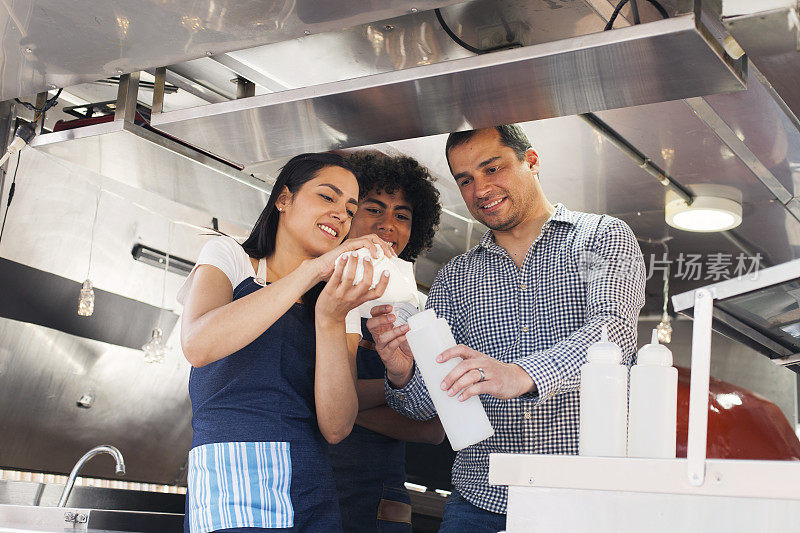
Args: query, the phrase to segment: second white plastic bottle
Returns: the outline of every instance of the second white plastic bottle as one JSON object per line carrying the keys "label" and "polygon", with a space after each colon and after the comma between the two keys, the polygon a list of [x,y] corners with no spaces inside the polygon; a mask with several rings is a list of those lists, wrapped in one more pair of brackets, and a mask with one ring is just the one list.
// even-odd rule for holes
{"label": "second white plastic bottle", "polygon": [[457,344],[446,321],[442,318],[437,318],[433,310],[427,310],[408,318],[409,332],[405,335],[426,385],[450,444],[455,451],[480,442],[493,435],[494,431],[479,398],[474,396],[463,402],[458,400],[458,395],[450,396],[439,386],[444,378],[462,359],[454,358],[442,363],[435,362],[438,355]]}
{"label": "second white plastic bottle", "polygon": [[627,421],[627,403],[628,367],[621,363],[622,356],[620,346],[608,341],[607,328],[604,324],[602,328],[601,340],[589,346],[587,354],[587,362],[581,367],[580,404],[579,455],[614,457],[624,457],[626,453]]}
{"label": "second white plastic bottle", "polygon": [[630,395],[628,445],[628,457],[665,458],[676,458],[677,387],[678,375],[677,369],[672,366],[673,358],[670,349],[658,343],[657,330],[653,330],[651,342],[640,349],[637,356],[637,364],[630,369]]}

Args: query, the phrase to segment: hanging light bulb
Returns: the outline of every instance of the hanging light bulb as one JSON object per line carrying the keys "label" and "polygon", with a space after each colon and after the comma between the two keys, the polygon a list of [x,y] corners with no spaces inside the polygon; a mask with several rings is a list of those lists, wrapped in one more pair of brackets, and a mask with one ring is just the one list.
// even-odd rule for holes
{"label": "hanging light bulb", "polygon": [[141,347],[145,354],[144,358],[146,363],[163,363],[167,353],[167,348],[163,339],[163,331],[159,328],[154,328],[150,340]]}
{"label": "hanging light bulb", "polygon": [[657,326],[657,334],[659,342],[663,344],[667,344],[671,342],[671,337],[673,329],[671,325],[671,318],[667,312],[664,312],[662,316],[661,320]]}
{"label": "hanging light bulb", "polygon": [[87,278],[83,283],[80,292],[77,312],[79,316],[89,316],[93,315],[95,298],[92,282],[89,280],[90,276],[95,228],[98,216],[100,199],[102,195],[102,189],[100,188],[97,195],[95,212],[91,230],[90,249],[87,271]]}
{"label": "hanging light bulb", "polygon": [[90,316],[93,314],[95,297],[92,284],[90,280],[86,279],[83,283],[80,293],[77,312],[81,316]]}
{"label": "hanging light bulb", "polygon": [[[146,363],[163,363],[168,353],[168,348],[165,343],[163,337],[163,333],[160,327],[153,328],[150,340],[141,347],[144,353],[144,359]],[[166,279],[169,266],[170,256],[169,252],[171,240],[172,221],[169,221],[167,235],[167,251],[165,255],[164,268],[164,272],[162,280],[162,289],[161,308],[159,312],[158,324],[161,324],[161,313],[165,307]]]}
{"label": "hanging light bulb", "polygon": [[670,265],[669,260],[669,250],[666,239],[661,243],[664,248],[664,255],[667,260],[667,269],[664,274],[662,315],[661,320],[657,326],[657,336],[660,343],[667,344],[671,342],[671,337],[673,329],[671,325],[671,318],[668,313]]}

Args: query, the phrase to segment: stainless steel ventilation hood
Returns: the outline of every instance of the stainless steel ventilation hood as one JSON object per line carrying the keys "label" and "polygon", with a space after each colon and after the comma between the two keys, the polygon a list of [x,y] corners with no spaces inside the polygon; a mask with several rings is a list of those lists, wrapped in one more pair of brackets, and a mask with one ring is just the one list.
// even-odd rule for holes
{"label": "stainless steel ventilation hood", "polygon": [[295,38],[314,33],[333,31],[376,20],[453,4],[462,0],[372,0],[365,2],[358,0],[171,0],[104,0],[100,2],[66,2],[62,0],[15,0],[0,2],[0,29],[3,61],[0,67],[0,100],[31,94],[56,87],[66,87],[107,77]]}
{"label": "stainless steel ventilation hood", "polygon": [[[800,259],[791,261],[737,278],[703,287],[709,290],[714,300],[713,329],[766,355],[776,364],[787,367],[800,374]],[[672,300],[675,311],[691,314],[694,304],[695,290],[673,296]]]}
{"label": "stainless steel ventilation hood", "polygon": [[745,63],[732,61],[692,13],[688,15],[631,27],[439,63],[153,115],[152,124],[165,132],[245,165],[309,151],[328,150],[424,136],[470,128],[564,116],[745,89]]}

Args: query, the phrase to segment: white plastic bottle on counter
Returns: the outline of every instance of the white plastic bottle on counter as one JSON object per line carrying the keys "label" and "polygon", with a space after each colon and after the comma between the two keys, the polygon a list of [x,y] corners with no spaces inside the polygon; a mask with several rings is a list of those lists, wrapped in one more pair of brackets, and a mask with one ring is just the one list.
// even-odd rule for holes
{"label": "white plastic bottle on counter", "polygon": [[630,377],[630,397],[628,443],[628,457],[676,458],[677,387],[678,377],[677,369],[672,366],[673,358],[671,351],[665,346],[658,343],[657,330],[653,330],[651,343],[644,346],[638,352],[636,365],[631,368]]}
{"label": "white plastic bottle on counter", "polygon": [[620,347],[608,340],[607,328],[604,324],[602,328],[601,340],[588,348],[587,361],[581,368],[580,403],[579,455],[614,457],[624,457],[626,453],[628,368],[621,363],[622,356]]}
{"label": "white plastic bottle on counter", "polygon": [[452,447],[455,451],[480,442],[493,435],[494,431],[479,398],[474,396],[463,402],[458,400],[458,395],[450,396],[439,386],[444,378],[462,359],[454,358],[442,363],[436,362],[436,357],[447,349],[457,345],[446,321],[442,318],[437,318],[433,310],[426,310],[408,318],[409,331],[406,337],[435,407],[438,415]]}

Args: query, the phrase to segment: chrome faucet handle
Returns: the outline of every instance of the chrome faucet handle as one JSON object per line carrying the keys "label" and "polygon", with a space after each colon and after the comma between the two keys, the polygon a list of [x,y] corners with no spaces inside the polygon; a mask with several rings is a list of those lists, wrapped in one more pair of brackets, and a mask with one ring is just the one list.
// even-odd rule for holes
{"label": "chrome faucet handle", "polygon": [[57,507],[65,507],[65,506],[73,487],[79,471],[87,461],[96,455],[103,453],[107,453],[115,459],[116,463],[115,473],[119,475],[124,475],[126,471],[124,460],[122,454],[116,447],[109,445],[101,445],[91,449],[82,456],[77,462],[73,468],[57,505]]}

